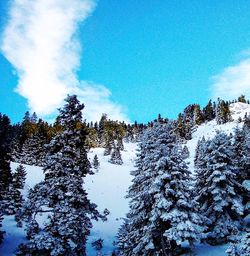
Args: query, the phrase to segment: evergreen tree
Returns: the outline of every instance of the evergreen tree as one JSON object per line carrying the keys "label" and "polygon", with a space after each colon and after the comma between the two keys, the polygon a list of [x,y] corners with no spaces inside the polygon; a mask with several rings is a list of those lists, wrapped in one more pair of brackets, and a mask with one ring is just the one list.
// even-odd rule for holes
{"label": "evergreen tree", "polygon": [[93,159],[93,168],[97,170],[98,170],[100,166],[100,163],[98,159],[98,155],[97,157],[96,153]]}
{"label": "evergreen tree", "polygon": [[117,147],[115,147],[112,152],[109,162],[113,164],[122,165],[123,163],[120,151],[121,150]]}
{"label": "evergreen tree", "polygon": [[175,131],[178,137],[179,138],[183,140],[184,138],[184,140],[188,140],[192,138],[191,132],[191,128],[189,124],[188,123],[184,121],[183,117],[180,113],[176,122],[176,127]]}
{"label": "evergreen tree", "polygon": [[242,218],[243,211],[242,198],[239,194],[241,187],[239,183],[235,180],[236,172],[233,160],[233,148],[229,136],[222,132],[217,132],[217,133],[213,140],[207,141],[203,161],[197,166],[196,199],[200,205],[200,210],[202,214],[206,219],[207,233],[207,241],[212,244],[227,242],[233,231],[236,229],[239,222]]}
{"label": "evergreen tree", "polygon": [[200,105],[195,105],[194,114],[194,123],[195,125],[199,125],[203,123],[204,122],[204,118],[202,113],[200,109]]}
{"label": "evergreen tree", "polygon": [[245,98],[245,95],[240,95],[242,96],[238,97],[238,102],[244,103],[248,103],[247,102]]}
{"label": "evergreen tree", "polygon": [[189,158],[190,154],[190,153],[187,146],[185,144],[181,152],[183,159],[185,159]]}
{"label": "evergreen tree", "polygon": [[5,115],[1,115],[1,112],[0,115],[0,193],[0,200],[2,199],[1,198],[4,193],[4,191],[8,189],[8,187],[12,180],[12,176],[10,168],[10,163],[11,157],[10,153],[11,151],[10,147],[11,143],[11,128],[10,119]]}
{"label": "evergreen tree", "polygon": [[222,100],[218,99],[218,104],[216,110],[216,118],[217,124],[222,124],[226,123],[230,121],[232,121],[231,112],[230,113],[229,103],[224,101],[225,100]]}
{"label": "evergreen tree", "polygon": [[203,110],[203,114],[205,121],[210,121],[214,119],[215,118],[215,114],[214,109],[212,103],[212,101],[210,100]]}
{"label": "evergreen tree", "polygon": [[137,158],[136,166],[136,170],[131,173],[134,177],[132,186],[129,189],[130,207],[130,211],[128,215],[128,223],[125,234],[118,234],[118,244],[122,255],[171,255],[178,254],[178,248],[183,241],[187,241],[192,244],[195,240],[199,240],[202,229],[199,216],[195,212],[197,207],[195,203],[192,199],[191,193],[189,188],[191,179],[187,166],[178,150],[178,146],[175,145],[176,139],[172,131],[172,125],[163,125],[155,124],[152,129],[148,129],[144,134],[140,146],[140,151]]}
{"label": "evergreen tree", "polygon": [[9,188],[8,189],[5,194],[4,201],[3,199],[4,209],[5,207],[4,212],[7,215],[12,215],[16,213],[22,207],[23,199],[21,193],[21,192],[14,184],[10,184]]}
{"label": "evergreen tree", "polygon": [[226,253],[227,251],[228,256],[249,256],[250,254],[250,232],[248,231],[247,233],[243,235],[239,235],[238,238],[235,243],[231,244],[227,250]]}
{"label": "evergreen tree", "polygon": [[[101,219],[105,220],[106,216],[99,213],[96,208],[97,206],[89,201],[87,194],[83,186],[83,179],[90,171],[90,165],[84,145],[86,136],[85,129],[81,127],[83,105],[78,101],[75,95],[67,97],[65,106],[61,109],[58,120],[64,129],[62,133],[56,135],[47,147],[47,154],[44,168],[45,180],[36,185],[29,193],[27,201],[24,208],[24,216],[29,221],[28,226],[28,243],[20,247],[19,255],[86,255],[86,241],[92,226],[91,219]],[[49,215],[43,227],[40,228],[36,218],[39,213]]]}
{"label": "evergreen tree", "polygon": [[16,169],[15,173],[13,175],[13,182],[14,186],[18,189],[23,189],[24,187],[26,176],[27,173],[26,172],[24,167],[22,166],[24,165],[19,165]]}
{"label": "evergreen tree", "polygon": [[196,168],[201,169],[204,164],[204,160],[206,147],[206,141],[203,135],[202,139],[198,140],[195,153],[194,164]]}

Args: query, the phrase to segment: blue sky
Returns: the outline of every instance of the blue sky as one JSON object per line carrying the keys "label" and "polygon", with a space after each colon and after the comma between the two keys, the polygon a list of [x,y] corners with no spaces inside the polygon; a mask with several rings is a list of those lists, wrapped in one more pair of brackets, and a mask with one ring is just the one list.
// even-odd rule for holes
{"label": "blue sky", "polygon": [[[226,98],[233,98],[242,93],[250,97],[250,63],[249,59],[250,39],[250,1],[187,1],[129,0],[125,1],[109,0],[99,0],[95,7],[91,6],[83,17],[74,19],[77,30],[70,30],[69,33],[83,50],[69,52],[79,58],[79,63],[64,69],[60,63],[52,63],[59,66],[59,77],[61,68],[66,81],[66,87],[70,77],[75,76],[71,82],[80,81],[79,95],[89,106],[89,115],[96,118],[96,111],[100,114],[106,110],[112,117],[146,122],[156,117],[159,112],[163,116],[174,118],[189,103],[199,103],[203,106],[211,98],[221,97]],[[39,95],[34,96],[23,89],[18,89],[19,93],[13,91],[15,87],[23,88],[25,82],[37,82],[28,76],[32,76],[30,67],[20,62],[20,58],[26,58],[27,48],[21,55],[13,46],[8,49],[4,48],[0,57],[0,94],[1,100],[0,111],[9,115],[14,122],[20,120],[28,107],[32,110],[38,109],[45,118],[51,118],[54,109],[61,104],[60,96],[57,102],[51,102],[50,108],[41,103],[35,104],[39,99]],[[2,34],[1,38],[5,43],[19,38],[14,35],[6,40],[7,35],[6,29],[13,19],[8,13],[15,7],[17,12],[19,0],[15,0],[12,7],[8,6],[8,1],[0,1],[0,23]],[[53,14],[48,26],[44,26],[40,34],[42,38],[46,37],[46,31],[56,29],[53,25]],[[35,52],[29,53],[31,57],[26,59],[33,61],[33,56],[43,58],[38,45]],[[75,1],[77,9],[79,4],[85,4],[92,1],[76,0],[72,1],[62,0],[67,5]],[[66,65],[73,62],[74,58],[62,56],[61,61]],[[34,8],[34,13],[29,15],[34,19],[41,16],[33,14],[44,7]],[[50,95],[50,88],[46,86],[45,91],[44,99]],[[30,9],[30,0],[25,0],[25,8]],[[23,20],[18,20],[16,24],[27,26]],[[40,38],[36,33],[31,33],[35,37]],[[18,47],[22,53],[22,43]],[[50,38],[47,45],[53,44]],[[62,41],[64,34],[58,37]],[[43,64],[36,69],[43,69]],[[23,72],[28,75],[22,78]],[[40,63],[47,63],[46,59]],[[48,5],[46,8],[54,9]],[[49,68],[44,71],[50,72]],[[22,12],[21,18],[25,16]],[[36,74],[41,74],[36,70]],[[47,76],[42,73],[42,77]]]}

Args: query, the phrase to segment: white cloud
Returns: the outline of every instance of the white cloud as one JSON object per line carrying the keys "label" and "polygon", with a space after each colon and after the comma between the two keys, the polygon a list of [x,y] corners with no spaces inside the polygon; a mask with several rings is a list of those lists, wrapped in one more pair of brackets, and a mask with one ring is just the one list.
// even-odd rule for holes
{"label": "white cloud", "polygon": [[99,120],[102,114],[105,113],[109,116],[108,117],[113,119],[114,120],[124,120],[122,121],[130,122],[126,115],[124,110],[122,106],[113,102],[110,101],[109,97],[111,96],[111,92],[105,87],[101,85],[95,85],[91,83],[86,82],[82,82],[80,87],[77,89],[76,93],[81,101],[85,103],[85,108],[84,115],[87,119],[92,121]]}
{"label": "white cloud", "polygon": [[237,64],[226,68],[219,74],[213,77],[214,82],[211,88],[212,92],[212,97],[215,99],[219,97],[227,100],[231,99],[235,99],[237,98],[242,94],[246,95],[249,99],[250,95],[250,58],[246,57]]}
{"label": "white cloud", "polygon": [[[81,47],[76,34],[79,23],[84,21],[91,13],[95,7],[95,3],[91,0],[14,0],[10,9],[9,20],[4,30],[2,40],[1,51],[17,70],[19,80],[16,90],[19,94],[28,99],[28,104],[31,111],[35,111],[40,116],[47,117],[53,115],[58,107],[62,106],[63,100],[67,94],[79,94],[90,112],[89,117],[95,116],[96,118],[100,116],[104,110],[110,111],[109,115],[111,118],[126,119],[121,107],[113,103],[109,99],[110,94],[104,86],[99,92],[94,85],[92,89],[92,94],[90,93],[92,85],[77,80],[76,72],[79,68],[80,62]],[[103,110],[101,113],[96,112]]]}

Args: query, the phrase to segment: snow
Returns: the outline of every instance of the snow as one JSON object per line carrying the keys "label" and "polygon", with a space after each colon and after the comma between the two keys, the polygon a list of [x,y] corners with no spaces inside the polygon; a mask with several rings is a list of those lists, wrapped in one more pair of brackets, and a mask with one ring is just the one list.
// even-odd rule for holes
{"label": "snow", "polygon": [[196,245],[195,250],[195,255],[200,256],[225,256],[227,255],[225,251],[228,249],[228,245],[226,244],[217,246],[213,246],[209,245],[199,244],[200,245]]}
{"label": "snow", "polygon": [[[93,222],[93,227],[89,238],[87,248],[87,255],[95,255],[96,253],[91,246],[91,242],[100,238],[104,239],[102,252],[109,254],[114,249],[113,242],[124,217],[128,211],[128,201],[125,197],[132,178],[130,174],[134,167],[134,162],[136,155],[136,151],[137,145],[133,143],[124,143],[125,150],[121,152],[124,165],[115,165],[108,162],[110,156],[103,156],[104,148],[96,148],[91,150],[88,155],[90,161],[92,162],[94,155],[96,154],[100,162],[100,168],[94,175],[90,175],[85,178],[85,186],[89,196],[90,200],[98,205],[98,209],[102,211],[106,208],[111,212],[108,216],[108,221],[104,222]],[[0,248],[0,256],[6,256],[15,255],[14,252],[19,244],[26,241],[24,228],[17,228],[14,216],[5,216],[2,229],[7,231],[4,237],[4,241]],[[24,165],[27,173],[25,186],[22,192],[23,196],[27,196],[28,190],[36,184],[44,179],[43,171],[41,167]],[[14,171],[19,164],[15,163],[11,163],[11,169]]]}
{"label": "snow", "polygon": [[243,125],[243,122],[238,121],[240,117],[244,119],[245,114],[249,115],[250,113],[250,105],[245,103],[237,102],[238,103],[234,103],[230,104],[230,110],[232,114],[232,119],[233,121],[225,123],[225,124],[218,125],[215,120],[199,125],[201,126],[196,126],[193,133],[192,134],[192,139],[188,141],[187,142],[186,144],[190,153],[190,155],[187,161],[189,164],[189,168],[192,173],[194,173],[194,163],[195,151],[197,144],[198,140],[200,140],[204,135],[205,139],[212,139],[215,135],[217,130],[222,131],[223,131],[227,134],[234,133],[234,128],[239,127],[240,129]]}
{"label": "snow", "polygon": [[94,253],[90,243],[100,238],[104,239],[103,248],[102,252],[111,254],[113,247],[113,242],[124,217],[125,217],[129,209],[128,205],[128,201],[125,197],[132,178],[129,172],[134,169],[134,161],[136,154],[136,144],[132,143],[124,143],[125,151],[121,151],[123,163],[123,165],[115,165],[108,162],[110,156],[103,156],[104,148],[94,148],[88,155],[92,163],[95,154],[97,155],[100,163],[99,171],[95,175],[91,175],[86,178],[86,185],[90,200],[98,205],[98,209],[102,211],[106,208],[111,212],[108,216],[108,221],[104,222],[95,222],[93,227],[87,248],[87,255],[93,255]]}
{"label": "snow", "polygon": [[[103,211],[106,207],[110,212],[107,222],[95,222],[88,241],[87,250],[87,255],[97,255],[90,243],[100,238],[104,239],[104,245],[102,252],[108,255],[113,249],[113,242],[124,217],[129,210],[128,201],[125,197],[132,178],[130,173],[134,168],[134,160],[136,156],[136,151],[137,145],[133,143],[124,143],[125,151],[121,152],[123,161],[123,165],[115,165],[108,162],[110,156],[103,156],[104,148],[96,148],[91,150],[88,155],[91,163],[95,154],[97,155],[100,163],[100,169],[93,175],[87,176],[85,180],[85,186],[89,195],[90,200],[98,205],[98,210]],[[194,173],[193,161],[195,154],[195,149],[198,141],[203,136],[206,138],[213,138],[217,130],[222,130],[228,134],[233,132],[236,126],[242,127],[243,123],[238,122],[239,116],[243,119],[246,113],[250,114],[250,105],[242,103],[234,103],[229,106],[232,112],[233,121],[221,125],[217,125],[215,120],[208,122],[196,127],[192,135],[192,140],[188,140],[186,144],[190,152],[190,156],[187,160],[191,172]],[[9,256],[14,255],[14,251],[20,243],[26,241],[24,228],[17,228],[14,220],[14,216],[5,216],[3,223],[3,230],[7,231],[4,237],[4,242],[0,247],[0,256]],[[24,165],[27,172],[27,177],[25,186],[22,194],[27,197],[27,190],[45,178],[41,167]],[[229,245],[216,246],[202,245],[198,244],[195,249],[195,255],[200,256],[226,256],[226,250]],[[18,165],[17,163],[11,163],[12,170],[15,170]]]}

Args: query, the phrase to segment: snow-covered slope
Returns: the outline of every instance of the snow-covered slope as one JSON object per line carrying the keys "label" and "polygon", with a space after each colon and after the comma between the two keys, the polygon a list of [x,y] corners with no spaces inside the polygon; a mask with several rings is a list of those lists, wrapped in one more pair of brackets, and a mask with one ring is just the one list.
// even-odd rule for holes
{"label": "snow-covered slope", "polygon": [[204,135],[205,139],[213,138],[215,135],[217,130],[219,130],[223,131],[228,134],[233,133],[234,133],[234,128],[238,127],[242,127],[243,123],[244,122],[239,122],[239,118],[244,119],[245,114],[249,115],[250,113],[250,105],[245,103],[237,102],[239,103],[234,103],[230,105],[230,110],[232,114],[232,121],[225,124],[220,125],[216,124],[215,120],[208,122],[196,127],[196,128],[192,135],[192,139],[187,142],[187,146],[189,150],[190,154],[188,161],[190,163],[189,166],[191,172],[194,172],[194,164],[195,151],[198,140],[202,138]]}
{"label": "snow-covered slope", "polygon": [[[136,149],[137,145],[132,143],[125,143],[125,151],[122,152],[123,165],[114,165],[108,162],[110,156],[103,156],[104,149],[100,148],[93,149],[89,152],[88,156],[91,162],[96,153],[100,162],[100,170],[93,175],[86,177],[86,183],[85,185],[91,201],[97,204],[100,211],[103,211],[106,207],[110,212],[107,222],[95,222],[88,241],[87,252],[87,256],[94,256],[96,254],[90,245],[93,240],[101,238],[104,239],[104,247],[102,251],[105,255],[109,255],[113,248],[112,244],[118,229],[129,208],[128,201],[125,197],[132,178],[130,174],[134,167],[134,160],[136,156]],[[191,171],[194,171],[193,161],[198,140],[203,136],[206,138],[212,138],[215,134],[217,130],[222,130],[229,134],[234,131],[234,129],[237,125],[241,127],[243,123],[238,122],[239,116],[243,119],[246,113],[250,114],[250,105],[242,103],[235,103],[230,106],[233,116],[233,121],[222,125],[217,125],[215,120],[198,126],[192,135],[192,139],[186,144],[190,151],[189,166]],[[7,216],[3,222],[3,230],[6,230],[5,239],[0,248],[0,256],[7,256],[14,255],[14,251],[19,244],[25,241],[25,231],[21,228],[17,228],[13,216]],[[44,175],[41,168],[33,166],[26,166],[27,178],[23,195],[26,196],[28,189],[32,187],[44,178]],[[212,255],[221,256],[226,256],[225,250],[227,245],[220,246],[196,245],[196,256],[208,256]],[[12,163],[12,171],[16,168],[18,164]]]}
{"label": "snow-covered slope", "polygon": [[87,255],[95,255],[90,245],[92,241],[100,238],[104,239],[104,245],[103,252],[111,254],[113,248],[112,244],[123,219],[128,211],[128,202],[125,198],[126,192],[131,182],[131,177],[130,172],[134,167],[134,161],[136,154],[136,144],[132,143],[125,143],[125,151],[122,152],[122,157],[124,164],[120,166],[109,163],[109,156],[103,156],[104,148],[97,148],[90,151],[89,156],[91,161],[96,153],[100,162],[100,170],[95,175],[91,175],[86,178],[86,185],[89,198],[98,205],[98,209],[101,211],[107,208],[110,212],[107,222],[95,222],[89,240],[89,245],[87,248]]}
{"label": "snow-covered slope", "polygon": [[[124,164],[120,166],[109,163],[109,156],[103,156],[104,148],[96,148],[91,150],[88,155],[90,161],[92,161],[95,154],[97,154],[100,164],[99,171],[92,175],[87,176],[85,180],[85,186],[89,196],[90,200],[98,205],[98,210],[103,211],[106,207],[110,212],[107,222],[95,222],[88,241],[87,251],[89,256],[96,255],[96,253],[91,246],[91,242],[100,238],[104,239],[104,247],[102,252],[109,256],[113,249],[113,242],[124,217],[128,211],[128,202],[125,198],[126,193],[131,181],[130,171],[134,168],[134,161],[136,154],[136,149],[137,145],[133,143],[124,143],[125,150],[121,152]],[[0,256],[6,256],[15,255],[14,251],[19,244],[26,241],[24,228],[17,228],[14,216],[5,216],[2,229],[7,231],[4,237],[4,242],[0,247]],[[29,189],[39,182],[43,180],[44,175],[41,167],[24,165],[27,172],[25,188],[21,193],[26,196]],[[12,162],[11,167],[14,171],[18,165],[18,164]]]}

